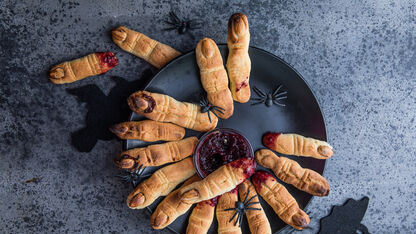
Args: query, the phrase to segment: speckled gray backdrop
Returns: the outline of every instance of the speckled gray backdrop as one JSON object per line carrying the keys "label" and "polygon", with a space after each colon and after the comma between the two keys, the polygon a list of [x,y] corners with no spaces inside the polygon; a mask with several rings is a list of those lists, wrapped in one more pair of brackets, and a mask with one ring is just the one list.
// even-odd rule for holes
{"label": "speckled gray backdrop", "polygon": [[[121,149],[121,143],[115,140],[106,142],[100,141],[90,153],[79,153],[70,144],[70,133],[82,127],[86,113],[85,105],[78,104],[76,98],[65,92],[65,88],[96,84],[107,93],[114,84],[107,76],[118,75],[131,81],[140,77],[151,66],[133,56],[123,52],[110,41],[109,30],[119,25],[126,25],[185,52],[195,47],[196,42],[185,36],[178,36],[173,32],[162,32],[162,21],[171,9],[176,9],[180,15],[188,15],[202,19],[207,24],[195,34],[197,40],[204,36],[212,37],[216,42],[226,42],[226,21],[233,12],[241,11],[247,14],[251,24],[252,45],[265,49],[283,58],[303,75],[315,93],[325,115],[330,143],[336,148],[336,154],[329,160],[324,174],[332,186],[329,197],[314,199],[309,208],[315,218],[311,222],[311,229],[304,232],[316,232],[319,228],[318,218],[328,215],[332,205],[340,205],[348,198],[370,197],[369,207],[363,222],[372,233],[409,233],[416,228],[414,209],[416,202],[416,131],[415,124],[416,102],[416,52],[416,11],[414,1],[377,0],[371,1],[231,1],[200,1],[83,1],[79,3],[60,1],[14,1],[2,0],[0,4],[0,179],[0,230],[7,233],[72,233],[76,232],[169,233],[168,230],[151,232],[148,213],[128,209],[125,204],[125,197],[131,189],[114,178],[118,172],[111,160]],[[115,51],[121,64],[104,76],[86,79],[69,85],[60,86],[49,83],[46,74],[51,65],[92,52],[107,50]],[[40,183],[25,184],[25,180],[39,176]]]}

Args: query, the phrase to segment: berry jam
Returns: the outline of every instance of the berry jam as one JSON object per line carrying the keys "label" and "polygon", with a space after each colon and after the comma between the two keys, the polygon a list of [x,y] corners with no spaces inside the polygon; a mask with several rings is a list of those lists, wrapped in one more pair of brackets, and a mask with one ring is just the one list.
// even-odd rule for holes
{"label": "berry jam", "polygon": [[195,153],[196,163],[199,168],[200,176],[205,177],[217,169],[221,166],[234,161],[241,158],[245,157],[249,157],[253,158],[253,152],[249,143],[243,136],[231,129],[218,129],[209,133],[204,137],[200,139],[202,140],[197,147]]}
{"label": "berry jam", "polygon": [[254,159],[249,157],[243,157],[245,158],[241,158],[230,163],[229,165],[235,168],[243,168],[244,171],[243,172],[245,176],[245,178],[244,180],[248,178],[252,175],[253,175],[256,169],[256,163]]}
{"label": "berry jam", "polygon": [[204,206],[206,204],[210,206],[215,207],[217,205],[218,199],[221,196],[216,196],[218,197],[215,197],[209,200],[203,201],[198,203],[197,206]]}
{"label": "berry jam", "polygon": [[260,191],[262,186],[260,185],[263,183],[269,178],[271,177],[274,181],[274,177],[268,172],[264,171],[258,171],[254,173],[254,174],[251,178],[253,184],[256,188],[257,191]]}
{"label": "berry jam", "polygon": [[96,53],[95,53],[98,58],[100,62],[101,72],[104,73],[111,69],[112,68],[118,65],[118,60],[114,54],[115,53],[109,52],[98,52]]}
{"label": "berry jam", "polygon": [[247,86],[248,84],[247,80],[246,80],[242,82],[236,87],[236,92],[239,92],[242,88]]}
{"label": "berry jam", "polygon": [[264,145],[269,148],[271,148],[273,147],[275,143],[277,138],[278,138],[281,133],[269,132],[265,134],[264,135],[262,140],[263,144]]}

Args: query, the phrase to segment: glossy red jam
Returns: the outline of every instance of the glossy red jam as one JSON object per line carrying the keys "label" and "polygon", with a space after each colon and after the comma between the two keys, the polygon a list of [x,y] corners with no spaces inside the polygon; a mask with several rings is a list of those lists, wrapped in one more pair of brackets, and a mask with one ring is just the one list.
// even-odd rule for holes
{"label": "glossy red jam", "polygon": [[[241,158],[246,157],[254,158],[252,149],[247,139],[237,132],[231,129],[218,129],[208,133],[201,138],[196,148],[194,156],[195,164],[197,170],[201,177],[205,177],[217,169],[221,166],[234,161]],[[248,175],[251,169],[247,169],[247,173]]]}
{"label": "glossy red jam", "polygon": [[94,54],[98,57],[98,58],[100,62],[101,72],[102,73],[104,73],[116,66],[118,65],[118,60],[114,54],[115,53],[109,52],[98,52]]}
{"label": "glossy red jam", "polygon": [[277,139],[281,133],[269,132],[265,134],[264,135],[262,140],[263,144],[264,145],[269,148],[272,148],[274,145]]}
{"label": "glossy red jam", "polygon": [[238,185],[237,187],[230,191],[229,193],[238,194]]}
{"label": "glossy red jam", "polygon": [[246,157],[239,159],[232,162],[229,165],[236,168],[242,168],[244,171],[245,178],[244,180],[248,178],[252,175],[253,175],[256,169],[256,163],[254,159],[249,157]]}
{"label": "glossy red jam", "polygon": [[216,196],[218,197],[215,197],[209,200],[203,201],[197,204],[197,205],[202,206],[206,204],[210,206],[215,207],[217,205],[218,199],[221,196]]}
{"label": "glossy red jam", "polygon": [[237,92],[241,90],[242,88],[247,86],[248,84],[247,80],[246,80],[242,82],[237,86],[236,91]]}
{"label": "glossy red jam", "polygon": [[254,173],[254,174],[251,178],[253,184],[256,188],[257,191],[260,191],[261,189],[261,184],[265,182],[268,178],[272,177],[273,180],[275,178],[269,172],[263,171],[258,171]]}

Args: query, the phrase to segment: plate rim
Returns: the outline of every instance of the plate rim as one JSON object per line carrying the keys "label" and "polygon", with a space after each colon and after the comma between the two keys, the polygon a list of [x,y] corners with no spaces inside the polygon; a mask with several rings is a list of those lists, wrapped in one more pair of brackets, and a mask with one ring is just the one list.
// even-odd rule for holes
{"label": "plate rim", "polygon": [[[249,46],[249,48],[262,52],[278,60],[295,72],[296,75],[300,77],[307,87],[311,93],[313,97],[317,103],[319,111],[322,117],[323,121],[324,130],[325,136],[323,140],[328,141],[328,134],[326,124],[326,120],[321,107],[319,101],[316,97],[315,92],[311,88],[309,84],[304,78],[294,67],[284,60],[278,56],[264,49],[254,46]],[[190,54],[195,52],[195,48],[183,53],[169,62],[163,67],[159,70],[142,86],[144,88],[141,90],[146,90],[152,83],[156,79],[158,75],[169,67],[177,61]],[[281,233],[290,227],[287,223],[285,226],[275,233]],[[312,201],[315,197],[313,195],[303,209],[306,210]],[[176,230],[172,229],[169,225],[165,227],[175,234],[180,234]],[[123,140],[123,146],[122,144],[123,151],[127,149],[127,140]],[[227,51],[229,46],[225,43],[217,43],[217,46],[227,46]],[[324,168],[321,175],[323,175],[327,166],[326,159],[324,162]],[[128,117],[128,121],[132,121],[132,118],[134,113],[132,110],[130,116]],[[146,211],[151,215],[153,211],[148,207],[146,207]]]}

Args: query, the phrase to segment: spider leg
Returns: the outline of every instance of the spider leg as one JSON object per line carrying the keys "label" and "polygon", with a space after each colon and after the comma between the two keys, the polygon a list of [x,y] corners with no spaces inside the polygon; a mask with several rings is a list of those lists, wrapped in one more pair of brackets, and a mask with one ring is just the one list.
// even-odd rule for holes
{"label": "spider leg", "polygon": [[246,204],[248,196],[250,192],[250,189],[248,189],[247,193],[244,199],[243,203]]}
{"label": "spider leg", "polygon": [[240,217],[240,212],[238,212],[238,214],[234,223],[234,225],[235,227]]}
{"label": "spider leg", "polygon": [[231,218],[230,218],[229,222],[233,222],[232,221],[234,218],[238,213],[237,210]]}
{"label": "spider leg", "polygon": [[252,200],[257,197],[259,196],[257,194],[255,195],[249,199],[249,200],[244,202],[244,204],[249,205]]}
{"label": "spider leg", "polygon": [[216,108],[213,108],[213,111],[216,111],[222,114],[223,114],[225,113],[221,110]]}
{"label": "spider leg", "polygon": [[246,210],[262,210],[260,208],[256,208],[250,207],[251,208],[246,208]]}
{"label": "spider leg", "polygon": [[[212,114],[213,113],[218,119],[219,117],[214,110],[211,110]],[[210,112],[209,110],[208,112]]]}
{"label": "spider leg", "polygon": [[170,13],[171,18],[176,22],[179,23],[181,21],[177,15],[172,11]]}
{"label": "spider leg", "polygon": [[288,96],[284,96],[280,97],[274,98],[274,100],[280,100],[288,98],[286,97]]}
{"label": "spider leg", "polygon": [[283,85],[279,85],[278,88],[277,88],[274,90],[272,95],[273,95],[277,94],[279,90],[283,87]]}
{"label": "spider leg", "polygon": [[273,100],[273,103],[279,106],[281,106],[285,107],[287,105],[277,102],[277,100]]}
{"label": "spider leg", "polygon": [[140,164],[136,171],[139,172],[140,172],[141,168],[142,170],[143,164]]}
{"label": "spider leg", "polygon": [[206,106],[207,104],[206,100],[203,98],[200,100],[200,105],[202,106]]}
{"label": "spider leg", "polygon": [[221,107],[217,106],[213,106],[216,108],[220,110],[225,111],[225,109]]}
{"label": "spider leg", "polygon": [[131,182],[133,187],[135,187],[133,188],[137,187],[138,183],[139,182],[135,180],[131,180],[133,181]]}
{"label": "spider leg", "polygon": [[236,208],[226,208],[228,209],[224,209],[224,211],[236,210]]}
{"label": "spider leg", "polygon": [[262,97],[266,97],[267,95],[262,91],[256,87],[253,87],[253,89],[258,96]]}
{"label": "spider leg", "polygon": [[241,228],[243,218],[244,214],[241,214],[239,218],[239,227]]}
{"label": "spider leg", "polygon": [[280,96],[286,95],[287,93],[287,91],[283,91],[285,92],[282,92],[275,94],[272,95],[272,98],[276,98]]}

